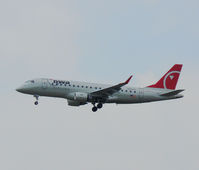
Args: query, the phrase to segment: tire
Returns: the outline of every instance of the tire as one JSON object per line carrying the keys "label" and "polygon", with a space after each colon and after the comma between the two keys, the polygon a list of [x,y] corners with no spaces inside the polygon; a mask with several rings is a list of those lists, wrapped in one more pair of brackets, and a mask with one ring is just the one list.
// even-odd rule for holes
{"label": "tire", "polygon": [[98,109],[100,109],[104,106],[103,105],[102,103],[98,103],[97,106]]}
{"label": "tire", "polygon": [[96,112],[97,111],[97,107],[94,106],[92,109],[93,112]]}

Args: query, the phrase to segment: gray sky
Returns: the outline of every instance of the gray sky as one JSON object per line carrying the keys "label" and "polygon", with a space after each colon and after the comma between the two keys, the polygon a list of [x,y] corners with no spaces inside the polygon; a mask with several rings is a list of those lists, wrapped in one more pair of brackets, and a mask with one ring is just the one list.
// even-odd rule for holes
{"label": "gray sky", "polygon": [[[9,170],[33,170],[38,169],[45,170],[64,169],[79,170],[130,170],[134,169],[141,170],[199,170],[199,135],[198,131],[199,127],[198,102],[198,88],[199,84],[198,75],[199,53],[198,49],[199,39],[199,4],[198,0],[182,1],[139,0],[135,1],[129,0],[103,0],[99,1],[61,0],[52,1],[42,0],[27,1],[23,0],[0,1],[0,75],[1,79],[0,88],[0,169]],[[94,115],[90,105],[77,108],[69,107],[65,99],[40,98],[40,104],[36,108],[33,104],[34,97],[17,93],[14,89],[27,80],[39,77],[55,78],[59,79],[109,83],[115,84],[126,79],[131,74],[135,75],[129,85],[143,87],[157,81],[175,62],[184,64],[178,87],[186,89],[184,98],[179,100],[160,102],[147,104],[127,105],[106,105]]]}

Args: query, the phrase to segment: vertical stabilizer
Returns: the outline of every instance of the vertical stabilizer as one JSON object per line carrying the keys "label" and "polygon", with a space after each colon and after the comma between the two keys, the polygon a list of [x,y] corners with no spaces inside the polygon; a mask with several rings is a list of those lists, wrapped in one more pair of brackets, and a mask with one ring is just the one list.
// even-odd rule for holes
{"label": "vertical stabilizer", "polygon": [[155,88],[159,88],[170,89],[175,90],[180,74],[181,70],[183,65],[181,64],[175,64],[160,80],[155,84],[149,86],[147,87]]}

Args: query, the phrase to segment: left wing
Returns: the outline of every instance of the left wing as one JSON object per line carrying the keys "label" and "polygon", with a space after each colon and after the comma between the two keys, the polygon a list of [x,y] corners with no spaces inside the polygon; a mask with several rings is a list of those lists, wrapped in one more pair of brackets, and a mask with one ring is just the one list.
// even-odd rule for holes
{"label": "left wing", "polygon": [[105,97],[105,98],[117,92],[121,89],[121,87],[127,84],[128,84],[132,77],[131,75],[125,82],[118,84],[114,86],[109,87],[101,90],[90,93],[91,96],[96,97]]}

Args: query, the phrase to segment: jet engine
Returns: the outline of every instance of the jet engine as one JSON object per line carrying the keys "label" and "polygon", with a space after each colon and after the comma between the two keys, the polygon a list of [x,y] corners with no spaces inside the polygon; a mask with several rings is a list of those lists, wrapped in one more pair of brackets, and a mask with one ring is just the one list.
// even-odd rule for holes
{"label": "jet engine", "polygon": [[88,100],[88,94],[86,93],[79,92],[75,92],[74,95],[74,100],[80,102],[87,102]]}
{"label": "jet engine", "polygon": [[78,106],[86,104],[86,102],[81,102],[73,100],[71,100],[67,99],[69,107],[70,106]]}

